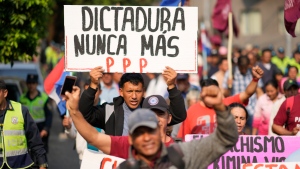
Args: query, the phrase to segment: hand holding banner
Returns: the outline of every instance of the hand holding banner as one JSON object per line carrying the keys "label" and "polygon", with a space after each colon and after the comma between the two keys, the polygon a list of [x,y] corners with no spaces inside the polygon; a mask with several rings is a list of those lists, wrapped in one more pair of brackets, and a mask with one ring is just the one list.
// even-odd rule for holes
{"label": "hand holding banner", "polygon": [[65,56],[66,61],[65,67],[67,71],[88,71],[97,66],[102,66],[106,72],[138,72],[143,73],[152,72],[161,73],[166,66],[170,66],[178,73],[197,73],[197,41],[198,19],[198,8],[194,7],[151,7],[109,6],[90,6],[64,5],[65,31],[65,47],[66,45]]}

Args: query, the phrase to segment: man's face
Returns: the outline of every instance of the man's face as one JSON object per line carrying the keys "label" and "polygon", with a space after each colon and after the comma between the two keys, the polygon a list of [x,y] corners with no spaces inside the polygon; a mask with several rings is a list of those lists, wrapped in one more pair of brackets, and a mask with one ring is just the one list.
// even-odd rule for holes
{"label": "man's face", "polygon": [[188,79],[179,79],[181,80],[177,80],[176,83],[179,91],[180,90],[182,92],[184,92],[188,90],[189,88],[189,83]]}
{"label": "man's face", "polygon": [[33,92],[38,89],[37,88],[38,83],[27,83],[27,87],[29,92]]}
{"label": "man's face", "polygon": [[130,82],[125,82],[123,88],[120,88],[120,94],[124,99],[124,100],[128,107],[132,109],[136,109],[140,104],[143,96],[144,94],[143,86],[142,83],[137,83],[139,84],[135,85]]}
{"label": "man's face", "polygon": [[289,69],[288,75],[289,79],[291,79],[296,80],[297,76],[298,73],[296,68],[293,67]]}
{"label": "man's face", "polygon": [[294,56],[294,57],[297,63],[298,62],[300,65],[300,54],[298,53],[297,52]]}
{"label": "man's face", "polygon": [[295,86],[290,87],[289,89],[284,91],[285,96],[286,98],[297,95],[298,93],[299,88]]}
{"label": "man's face", "polygon": [[110,73],[104,73],[102,77],[102,80],[105,85],[111,85],[113,81],[113,75]]}
{"label": "man's face", "polygon": [[8,91],[5,89],[0,89],[0,104],[2,104],[5,100],[7,96]]}
{"label": "man's face", "polygon": [[160,128],[152,129],[148,127],[138,127],[133,133],[132,135],[129,135],[129,143],[134,147],[138,154],[139,154],[147,158],[147,157],[150,158],[156,155],[161,147],[162,142],[161,141],[161,135],[159,129]]}
{"label": "man's face", "polygon": [[262,61],[265,63],[270,63],[271,61],[272,53],[268,51],[264,52],[264,53],[262,57]]}
{"label": "man's face", "polygon": [[283,59],[285,55],[283,54],[285,53],[278,52],[278,57],[281,59]]}
{"label": "man's face", "polygon": [[246,75],[248,68],[247,64],[246,66],[238,66],[239,70],[242,75]]}
{"label": "man's face", "polygon": [[223,60],[220,66],[221,66],[220,69],[225,72],[228,70],[228,61],[227,60]]}
{"label": "man's face", "polygon": [[158,120],[158,124],[160,131],[161,135],[165,135],[166,133],[166,129],[168,124],[170,123],[171,119],[172,116],[167,112],[164,112],[160,110],[156,109],[150,109],[155,112],[156,115]]}
{"label": "man's face", "polygon": [[253,53],[249,53],[247,56],[250,62],[250,63],[249,67],[251,65],[255,65],[255,64],[257,61],[256,57]]}
{"label": "man's face", "polygon": [[237,127],[238,131],[238,133],[242,133],[243,130],[245,126],[247,120],[246,117],[246,113],[244,109],[239,107],[235,107],[231,109],[231,112],[234,117]]}

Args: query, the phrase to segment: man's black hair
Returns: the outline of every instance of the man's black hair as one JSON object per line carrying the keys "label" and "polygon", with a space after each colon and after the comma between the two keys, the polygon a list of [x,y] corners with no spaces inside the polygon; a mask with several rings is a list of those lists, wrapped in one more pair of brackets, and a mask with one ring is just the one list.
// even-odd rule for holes
{"label": "man's black hair", "polygon": [[219,85],[217,81],[213,79],[209,78],[207,79],[202,79],[200,82],[200,84],[201,88],[210,86],[214,85],[218,87],[219,87]]}
{"label": "man's black hair", "polygon": [[288,72],[291,70],[289,69],[295,68],[298,74],[299,72],[299,71],[297,67],[295,66],[290,66],[289,64],[288,68]]}
{"label": "man's black hair", "polygon": [[217,65],[220,66],[223,62],[224,61],[226,60],[227,62],[227,58],[220,58]]}
{"label": "man's black hair", "polygon": [[250,61],[248,57],[246,56],[240,56],[238,59],[237,65],[240,66],[248,66],[250,63]]}
{"label": "man's black hair", "polygon": [[139,73],[126,73],[124,74],[123,74],[120,80],[119,85],[120,88],[123,88],[125,83],[128,82],[132,83],[134,85],[138,85],[138,83],[141,83],[143,88],[144,86],[144,81],[142,75]]}
{"label": "man's black hair", "polygon": [[270,52],[272,56],[272,50],[268,48],[266,48],[262,50],[262,57],[265,53],[266,52]]}
{"label": "man's black hair", "polygon": [[0,79],[0,89],[7,89],[6,86],[6,84],[4,80]]}

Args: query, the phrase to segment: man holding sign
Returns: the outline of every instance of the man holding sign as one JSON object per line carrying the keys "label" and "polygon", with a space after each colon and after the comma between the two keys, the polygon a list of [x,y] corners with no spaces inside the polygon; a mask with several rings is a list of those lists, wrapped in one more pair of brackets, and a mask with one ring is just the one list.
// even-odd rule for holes
{"label": "man holding sign", "polygon": [[[141,74],[133,73],[126,73],[121,77],[120,86],[120,96],[115,98],[114,99],[113,103],[105,103],[101,105],[93,106],[96,90],[99,85],[99,78],[103,76],[104,69],[100,66],[91,70],[90,75],[91,83],[89,88],[84,91],[80,99],[79,105],[79,109],[82,113],[86,120],[92,125],[99,128],[104,129],[106,134],[116,136],[128,135],[128,118],[131,113],[136,109],[141,108],[143,103],[144,87],[144,83]],[[167,67],[162,74],[166,80],[168,88],[170,103],[170,111],[173,117],[170,125],[177,124],[185,120],[186,116],[186,111],[183,99],[180,92],[175,85],[175,81],[177,74],[172,68]]]}

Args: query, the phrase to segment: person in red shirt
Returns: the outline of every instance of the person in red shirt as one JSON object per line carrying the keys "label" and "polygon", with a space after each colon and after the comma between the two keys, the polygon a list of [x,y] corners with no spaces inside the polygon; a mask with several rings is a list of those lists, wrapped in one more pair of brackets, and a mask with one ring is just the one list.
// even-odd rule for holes
{"label": "person in red shirt", "polygon": [[[200,101],[199,103],[192,106],[187,110],[187,117],[180,127],[177,137],[183,139],[184,141],[184,136],[187,134],[210,134],[215,130],[216,124],[216,115],[215,111],[211,108],[213,106],[211,105],[205,106],[204,102]],[[223,104],[228,105],[235,102],[240,103],[246,105],[248,104],[248,99],[256,92],[257,84],[258,80],[262,77],[263,73],[262,69],[258,67],[253,67],[252,72],[254,78],[251,82],[247,87],[245,91],[239,94],[229,97],[223,99]],[[216,80],[211,79],[207,79],[200,82],[201,88],[213,85],[218,86],[219,86]]]}
{"label": "person in red shirt", "polygon": [[[86,141],[90,144],[94,146],[104,153],[110,155],[115,156],[121,158],[127,159],[128,157],[130,145],[128,136],[112,136],[100,133],[85,120],[79,110],[78,113],[72,114],[72,119],[75,125],[77,130]],[[169,107],[166,101],[162,96],[158,95],[152,95],[148,97],[143,101],[142,108],[150,109],[155,112],[158,120],[158,125],[160,128],[162,142],[167,146],[175,142],[171,137],[166,135],[166,131],[167,125],[171,122],[172,116],[169,111]],[[77,91],[80,88],[75,87]],[[68,107],[68,102],[67,103],[67,109]]]}
{"label": "person in red shirt", "polygon": [[[295,95],[297,96],[291,96],[294,101],[293,105],[290,109],[290,111],[291,112],[287,113],[287,101],[288,99],[283,102],[278,111],[276,117],[275,115],[273,126],[272,125],[273,132],[279,135],[296,135],[300,130],[300,104],[299,106],[300,100],[300,94]],[[286,124],[287,122],[287,126]],[[284,127],[285,125],[285,129]]]}

